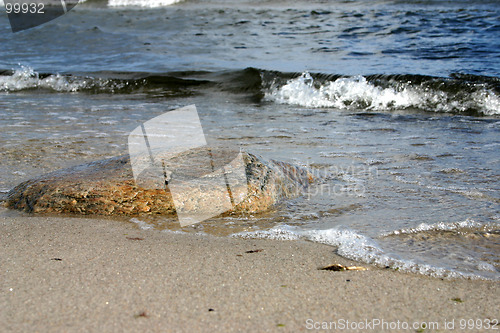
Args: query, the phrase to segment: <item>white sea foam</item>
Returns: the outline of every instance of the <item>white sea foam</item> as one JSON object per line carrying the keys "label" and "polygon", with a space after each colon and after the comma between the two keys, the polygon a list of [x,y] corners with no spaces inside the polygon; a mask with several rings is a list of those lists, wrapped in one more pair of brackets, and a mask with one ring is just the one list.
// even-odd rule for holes
{"label": "white sea foam", "polygon": [[390,267],[398,270],[443,278],[447,278],[464,277],[472,279],[479,279],[482,277],[472,274],[459,272],[444,268],[416,262],[412,260],[402,259],[386,254],[376,241],[366,236],[360,234],[348,229],[339,229],[335,228],[320,230],[308,230],[286,225],[280,225],[264,231],[244,232],[233,234],[232,237],[252,239],[257,238],[262,238],[280,240],[291,240],[304,239],[337,247],[337,253],[342,256],[347,258],[381,267]]}
{"label": "white sea foam", "polygon": [[174,4],[181,2],[183,0],[109,0],[108,2],[108,6],[113,7],[140,7],[151,8],[168,6]]}
{"label": "white sea foam", "polygon": [[483,113],[487,115],[496,115],[500,114],[500,96],[498,96],[493,92],[489,90],[474,93],[472,96],[473,101],[479,105],[483,107]]}
{"label": "white sea foam", "polygon": [[32,89],[45,89],[60,92],[74,92],[92,88],[99,88],[111,91],[122,88],[123,84],[104,79],[96,78],[77,77],[65,76],[58,74],[49,75],[42,78],[39,73],[33,70],[33,68],[22,66],[14,71],[12,75],[0,75],[0,91],[12,91],[10,92]]}
{"label": "white sea foam", "polygon": [[366,109],[374,111],[412,108],[424,109],[429,111],[450,112],[462,112],[471,109],[479,109],[483,114],[490,115],[500,114],[500,97],[490,90],[485,89],[477,91],[469,95],[467,100],[454,99],[445,92],[412,85],[402,85],[384,88],[371,84],[364,76],[359,76],[339,79],[322,83],[316,82],[309,73],[305,72],[300,77],[292,79],[282,86],[273,85],[265,94],[266,99],[277,103],[297,105],[314,108],[321,108],[328,107],[342,109]]}
{"label": "white sea foam", "polygon": [[81,81],[69,82],[67,78],[58,74],[56,75],[51,75],[42,79],[40,78],[38,73],[31,68],[24,66],[14,72],[12,76],[0,76],[0,91],[16,91],[33,88],[33,89],[38,88],[55,90],[57,91],[70,92],[79,90],[87,84],[85,81]]}
{"label": "white sea foam", "polygon": [[393,231],[389,233],[384,234],[381,236],[386,236],[404,234],[414,234],[422,232],[431,231],[458,231],[462,230],[466,232],[471,230],[484,229],[485,231],[498,229],[499,225],[496,223],[488,224],[477,222],[471,219],[467,219],[459,222],[440,222],[432,224],[422,223],[414,228],[405,228]]}
{"label": "white sea foam", "polygon": [[143,221],[136,218],[132,218],[131,217],[130,222],[137,224],[140,229],[144,230],[148,230],[153,229],[153,225],[149,224],[148,223]]}
{"label": "white sea foam", "polygon": [[280,103],[291,104],[295,104],[307,107],[333,107],[343,109],[354,105],[365,106],[369,108],[378,109],[384,109],[391,106],[400,107],[406,107],[410,105],[418,103],[418,95],[406,90],[398,93],[391,89],[382,89],[374,86],[361,76],[350,78],[341,78],[334,81],[330,81],[325,84],[317,85],[309,73],[306,72],[296,79],[289,80],[287,84],[279,88],[271,90],[266,96],[269,99],[273,99]]}
{"label": "white sea foam", "polygon": [[250,232],[242,232],[231,235],[233,237],[249,239],[263,239],[286,240],[297,240],[301,238],[297,228],[286,225],[279,225],[267,230],[261,230]]}

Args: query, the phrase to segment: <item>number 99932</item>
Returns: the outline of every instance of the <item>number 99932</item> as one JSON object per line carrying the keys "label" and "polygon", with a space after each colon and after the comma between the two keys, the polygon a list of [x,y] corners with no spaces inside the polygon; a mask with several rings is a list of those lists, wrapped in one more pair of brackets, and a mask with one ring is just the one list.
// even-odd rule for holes
{"label": "number 99932", "polygon": [[5,7],[7,14],[12,14],[10,13],[19,14],[19,13],[26,14],[44,14],[44,4],[42,3],[7,3],[6,2]]}

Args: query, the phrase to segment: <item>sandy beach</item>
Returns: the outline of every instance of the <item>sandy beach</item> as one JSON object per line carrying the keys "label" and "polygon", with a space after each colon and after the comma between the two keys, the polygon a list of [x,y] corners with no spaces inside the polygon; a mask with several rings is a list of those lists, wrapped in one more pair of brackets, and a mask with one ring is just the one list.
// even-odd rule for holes
{"label": "sandy beach", "polygon": [[[47,0],[37,4],[48,12],[35,14],[32,6],[1,0],[7,6],[0,19],[0,333],[37,332],[309,332],[500,332],[500,1],[283,0]],[[338,271],[321,269],[330,265],[359,266],[364,269]]]}
{"label": "sandy beach", "polygon": [[[132,332],[143,331],[166,332],[292,332],[314,330],[327,327],[333,331],[387,331],[436,332],[450,331],[452,323],[456,331],[478,332],[479,328],[461,330],[467,319],[479,320],[485,325],[499,316],[499,283],[490,281],[445,280],[362,265],[337,256],[334,248],[302,241],[249,240],[187,234],[177,234],[151,230],[140,230],[135,225],[112,220],[69,217],[34,217],[2,209],[0,223],[1,255],[0,332]],[[327,271],[317,269],[330,264],[366,266],[368,271]]]}

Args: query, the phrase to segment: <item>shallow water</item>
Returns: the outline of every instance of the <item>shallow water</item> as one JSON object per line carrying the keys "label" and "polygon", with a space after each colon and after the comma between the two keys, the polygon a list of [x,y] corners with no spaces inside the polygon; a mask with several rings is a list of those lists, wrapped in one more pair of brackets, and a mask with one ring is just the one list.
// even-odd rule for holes
{"label": "shallow water", "polygon": [[[317,2],[260,2],[256,5],[244,2],[185,1],[172,6],[155,8],[119,7],[108,8],[105,3],[91,1],[77,6],[69,14],[40,27],[12,35],[5,16],[0,16],[0,119],[1,133],[0,191],[4,193],[21,181],[58,168],[127,153],[127,134],[142,123],[175,108],[196,104],[209,144],[232,144],[263,156],[311,167],[322,179],[304,196],[286,203],[265,215],[235,217],[219,217],[182,230],[190,232],[202,232],[240,237],[301,238],[333,245],[341,255],[361,261],[431,275],[500,279],[500,95],[499,32],[500,5],[496,2],[395,1]],[[172,219],[142,217],[131,220],[141,226],[181,230]]]}

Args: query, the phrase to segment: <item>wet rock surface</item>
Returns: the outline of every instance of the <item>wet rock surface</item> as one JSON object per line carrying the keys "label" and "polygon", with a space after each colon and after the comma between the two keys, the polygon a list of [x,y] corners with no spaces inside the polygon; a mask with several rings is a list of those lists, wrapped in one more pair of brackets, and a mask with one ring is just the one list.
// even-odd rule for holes
{"label": "wet rock surface", "polygon": [[[168,160],[168,176],[164,164],[165,178],[158,180],[157,173],[146,170],[141,175],[141,181],[136,181],[132,169],[131,158],[127,155],[80,165],[46,174],[19,184],[7,194],[6,207],[33,213],[56,213],[114,215],[129,215],[150,214],[175,215],[177,210],[194,213],[221,209],[213,206],[229,197],[231,205],[228,212],[239,213],[252,213],[263,212],[286,199],[297,197],[305,191],[313,180],[312,174],[306,169],[283,162],[268,160],[253,154],[226,149],[210,149],[204,148],[179,154],[176,158]],[[234,162],[238,155],[244,169],[243,178],[235,177],[237,166]],[[174,204],[173,195],[174,184],[177,205]]]}

